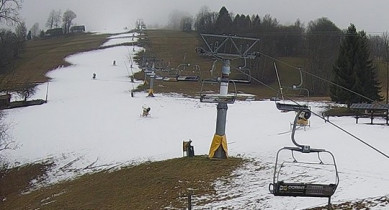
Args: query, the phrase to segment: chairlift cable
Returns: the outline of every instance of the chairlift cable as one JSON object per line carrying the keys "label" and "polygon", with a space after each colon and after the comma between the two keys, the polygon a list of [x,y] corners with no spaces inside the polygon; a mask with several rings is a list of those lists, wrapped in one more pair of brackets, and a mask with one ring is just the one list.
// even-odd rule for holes
{"label": "chairlift cable", "polygon": [[[312,111],[310,112],[324,120],[335,127],[347,134],[357,140],[369,147],[385,157],[389,159],[389,155],[383,152],[365,141],[348,131],[332,122],[328,121],[322,116]],[[274,88],[268,85],[256,78],[253,78],[253,79],[261,84],[277,93],[277,90]],[[298,105],[300,105],[298,102],[290,98],[286,98],[289,100]],[[298,69],[298,68],[284,62],[283,63],[290,66],[291,67]],[[245,74],[246,73],[238,69],[241,73]],[[271,57],[269,56],[271,58],[275,60],[280,60]],[[322,79],[320,77],[315,75],[315,77]],[[322,80],[326,81],[325,79]],[[347,91],[347,88],[343,88],[346,89]],[[355,91],[350,91],[353,92]]]}
{"label": "chairlift cable", "polygon": [[[124,60],[124,64],[126,68],[127,72],[129,75],[130,76],[131,76],[128,70],[128,68],[125,61]],[[132,91],[135,90],[134,84],[132,82]],[[131,70],[132,70],[132,69],[131,68]]]}
{"label": "chairlift cable", "polygon": [[[301,71],[299,72],[303,72],[306,74],[328,83],[336,86],[352,93],[363,98],[368,100],[372,102],[374,102],[374,100],[361,94],[354,91],[350,89],[333,82],[329,80],[316,75],[307,71],[303,70],[300,68],[292,65],[279,59],[273,57],[269,55],[265,54],[261,52],[260,53],[260,54],[273,60],[279,62],[292,68]],[[379,104],[383,105],[380,103],[379,103]]]}
{"label": "chairlift cable", "polygon": [[[356,136],[350,132],[341,127],[330,121],[325,121],[327,122],[334,126],[340,130],[344,132],[357,140],[374,150],[384,156],[389,159],[389,155],[386,154],[380,150],[376,148],[370,144],[360,138]],[[325,118],[314,112],[312,112],[312,113],[320,118],[323,118],[321,119],[325,120]]]}

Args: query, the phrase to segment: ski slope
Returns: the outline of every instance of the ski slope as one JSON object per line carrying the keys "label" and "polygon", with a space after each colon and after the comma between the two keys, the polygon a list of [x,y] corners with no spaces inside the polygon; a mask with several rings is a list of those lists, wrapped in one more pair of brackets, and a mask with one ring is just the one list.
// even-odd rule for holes
{"label": "ski slope", "polygon": [[[65,60],[73,65],[66,67],[59,67],[48,74],[51,79],[50,84],[39,85],[34,98],[45,98],[48,86],[48,104],[10,110],[6,110],[6,123],[11,124],[10,135],[18,143],[18,149],[1,153],[11,163],[22,164],[49,159],[55,161],[56,166],[47,179],[48,183],[73,177],[87,172],[125,165],[149,160],[153,161],[181,157],[182,141],[192,139],[196,155],[207,154],[215,131],[216,115],[216,104],[201,103],[198,99],[185,98],[177,94],[158,94],[158,87],[154,98],[146,97],[148,93],[138,92],[131,98],[130,90],[143,82],[141,81],[130,82],[129,58],[142,48],[125,46],[119,46],[71,55]],[[218,180],[215,184],[218,193],[215,197],[194,195],[194,209],[301,209],[326,204],[328,199],[322,198],[275,197],[269,193],[268,186],[272,181],[276,153],[281,147],[293,145],[290,139],[290,123],[294,118],[294,113],[283,113],[276,109],[274,102],[266,101],[238,101],[228,107],[226,133],[230,155],[243,157],[252,160],[236,171],[232,180]],[[352,200],[389,196],[389,160],[383,156],[318,117],[314,116],[310,120],[310,126],[307,130],[299,129],[296,133],[296,139],[303,144],[308,144],[314,148],[322,148],[332,152],[336,159],[341,183],[331,200],[334,204]],[[331,121],[389,155],[389,127],[384,125],[368,125],[369,119],[361,119],[358,125],[352,117],[330,118]],[[132,41],[132,34],[112,37],[102,46],[109,46]],[[313,168],[307,168],[306,173],[325,180],[331,180],[334,172],[319,173]],[[308,104],[315,113],[319,113],[327,106],[326,102]],[[146,118],[140,117],[144,105],[151,107],[151,116]],[[212,200],[212,203],[201,206],[195,204],[204,200]],[[389,209],[389,204],[385,206],[376,206],[372,209]],[[295,169],[288,169],[285,174],[293,174]],[[135,64],[132,72],[141,71]],[[97,75],[96,79],[92,79],[93,72]],[[111,65],[115,59],[116,65]]]}

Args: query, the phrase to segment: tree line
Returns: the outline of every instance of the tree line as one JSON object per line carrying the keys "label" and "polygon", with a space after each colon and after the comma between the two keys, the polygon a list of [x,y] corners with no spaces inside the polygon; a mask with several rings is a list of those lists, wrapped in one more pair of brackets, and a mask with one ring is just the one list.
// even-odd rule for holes
{"label": "tree line", "polygon": [[[324,17],[309,22],[306,27],[299,19],[290,25],[283,25],[279,23],[277,19],[267,15],[261,17],[258,15],[232,14],[223,6],[219,12],[212,12],[207,7],[203,7],[193,18],[187,15],[181,15],[180,21],[177,21],[178,18],[170,19],[170,26],[176,26],[176,28],[185,31],[194,30],[200,33],[233,35],[258,38],[260,39],[259,51],[265,56],[260,57],[257,61],[251,62],[252,76],[268,84],[274,83],[276,79],[272,58],[281,59],[285,57],[294,57],[302,59],[302,69],[310,74],[304,74],[305,87],[309,89],[310,93],[317,96],[331,94],[330,87],[327,81],[334,81],[337,72],[333,68],[340,54],[343,40],[349,38],[351,33],[347,30],[342,30],[338,27],[330,20]],[[369,36],[364,33],[363,37],[364,43],[364,47],[368,57],[373,59],[388,60],[388,35],[376,36]],[[355,37],[362,36],[362,33],[354,33]],[[375,67],[369,64],[373,72],[376,72]],[[371,97],[375,99],[380,99],[375,96]],[[317,79],[318,76],[323,79]]]}

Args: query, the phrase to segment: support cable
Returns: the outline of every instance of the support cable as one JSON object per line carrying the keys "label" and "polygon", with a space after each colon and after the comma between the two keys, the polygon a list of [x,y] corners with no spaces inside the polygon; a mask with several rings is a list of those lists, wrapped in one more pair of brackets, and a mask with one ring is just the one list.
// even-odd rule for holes
{"label": "support cable", "polygon": [[[350,132],[336,124],[327,120],[322,116],[312,111],[311,112],[311,113],[329,123],[340,130],[345,133],[364,144],[377,152],[385,157],[389,159],[389,155],[383,152],[365,141]],[[338,86],[339,87],[341,87],[346,90],[370,100],[369,98],[355,92],[339,85],[330,81],[313,74],[309,73],[310,75],[314,76],[314,77]],[[279,92],[274,88],[266,84],[258,79],[253,77],[252,79],[277,93]],[[267,55],[264,56],[266,56],[276,61],[282,62],[284,64],[289,66],[290,67],[300,70],[299,68],[291,65],[287,63]],[[286,99],[289,100],[296,104],[296,105],[300,105],[298,102],[290,98]],[[242,74],[247,74],[239,69],[238,69]],[[307,73],[308,72],[301,70],[305,73]],[[264,55],[262,52],[261,54]]]}
{"label": "support cable", "polygon": [[[374,102],[374,100],[361,94],[350,89],[333,82],[329,80],[316,75],[307,71],[289,64],[283,61],[266,54],[265,54],[261,52],[260,54],[273,60],[283,64],[287,66],[305,73],[306,74],[328,83],[336,86],[354,94],[368,100],[372,102]],[[381,103],[380,105],[382,105]]]}

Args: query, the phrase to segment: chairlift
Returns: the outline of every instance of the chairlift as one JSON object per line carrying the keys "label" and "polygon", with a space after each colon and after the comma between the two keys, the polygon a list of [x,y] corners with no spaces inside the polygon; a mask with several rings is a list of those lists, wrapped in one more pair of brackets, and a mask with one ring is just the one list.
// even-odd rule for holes
{"label": "chairlift", "polygon": [[168,69],[164,69],[161,73],[163,73],[162,78],[163,81],[168,82],[177,82],[178,80],[177,81],[178,75],[178,70],[173,68],[166,68]]}
{"label": "chairlift", "polygon": [[[308,98],[310,97],[310,93],[308,89],[303,87],[303,79],[302,70],[303,69],[299,68],[300,82],[298,85],[292,85],[291,87],[287,87],[284,89],[289,90],[294,92],[298,91],[297,97],[298,96],[306,97]],[[280,91],[279,92],[281,95],[283,101],[285,92],[283,92],[284,88],[281,84],[280,78],[279,76],[278,69],[275,63],[273,63],[277,78]]]}
{"label": "chairlift", "polygon": [[[336,163],[334,155],[331,152],[324,149],[316,149],[312,148],[308,145],[303,145],[296,142],[295,137],[294,138],[298,119],[301,118],[309,119],[311,115],[311,111],[306,106],[296,105],[289,105],[279,104],[278,108],[287,111],[297,111],[293,126],[291,137],[292,142],[297,147],[285,147],[280,149],[277,153],[273,177],[273,182],[269,184],[269,190],[273,195],[278,196],[309,197],[323,197],[328,198],[328,208],[331,208],[331,197],[335,192],[339,183],[339,177]],[[286,178],[288,172],[282,171],[286,164],[290,164],[292,167],[298,165],[303,167],[305,171],[303,176],[297,176],[301,179],[308,180],[306,181],[286,181],[280,177]],[[323,168],[330,168],[330,173],[334,176],[334,180],[328,184],[323,182],[317,183],[311,180],[316,180],[320,177],[324,177],[320,174],[316,177],[312,177],[313,173]],[[295,152],[302,156],[316,155],[317,157],[316,161],[308,160],[310,161],[301,161],[295,157]],[[286,152],[291,152],[291,157],[292,161],[280,161],[281,153]],[[323,155],[329,156],[329,161],[323,161]],[[296,177],[292,178],[296,180]]]}
{"label": "chairlift", "polygon": [[185,64],[188,66],[184,66],[184,68],[183,69],[177,68],[178,75],[177,77],[177,81],[189,81],[196,82],[200,80],[201,70],[200,72],[200,67],[199,65],[195,65]]}
{"label": "chairlift", "polygon": [[[285,103],[284,93],[283,90],[284,90],[281,84],[280,78],[279,76],[277,67],[275,63],[273,63],[277,78],[279,86],[279,92],[276,98],[277,99],[279,94],[280,96],[281,94],[281,98],[283,102],[284,103],[276,102],[276,107],[283,112],[293,111],[297,112],[295,104],[291,104]],[[300,68],[300,82],[298,85],[294,85],[290,88],[287,88],[287,90],[296,90],[303,91],[307,93],[306,95],[303,95],[303,97],[308,97],[309,99],[309,90],[305,88],[302,87],[303,83],[302,72]],[[310,125],[309,119],[299,118],[297,122],[297,125],[304,128],[304,131],[307,126],[311,126]],[[311,109],[306,105],[297,105],[306,109]],[[291,123],[291,128],[293,125],[293,123]]]}
{"label": "chairlift", "polygon": [[[233,104],[235,101],[237,97],[237,91],[235,82],[231,81],[227,81],[233,84],[234,88],[234,92],[232,93],[228,93],[227,95],[223,95],[219,93],[215,93],[219,90],[216,89],[220,87],[221,78],[217,78],[219,79],[213,79],[203,80],[202,82],[200,94],[200,102],[209,103],[222,103]],[[210,89],[206,91],[204,90],[204,86],[205,84],[214,85],[214,89],[212,90]]]}
{"label": "chairlift", "polygon": [[242,66],[237,67],[237,69],[245,78],[235,79],[231,79],[229,80],[236,82],[234,83],[245,84],[250,84],[251,82],[251,72],[250,68],[247,67],[247,58],[244,58],[244,65]]}
{"label": "chairlift", "polygon": [[309,99],[310,94],[308,89],[303,87],[302,88],[303,83],[303,79],[302,70],[301,68],[297,68],[299,69],[300,81],[301,82],[297,85],[292,85],[292,87],[288,87],[287,90],[291,90],[295,92],[298,91],[298,96],[307,96]]}

